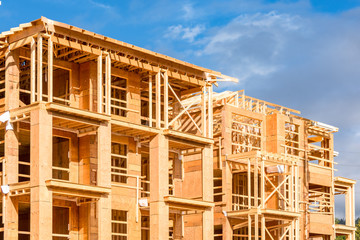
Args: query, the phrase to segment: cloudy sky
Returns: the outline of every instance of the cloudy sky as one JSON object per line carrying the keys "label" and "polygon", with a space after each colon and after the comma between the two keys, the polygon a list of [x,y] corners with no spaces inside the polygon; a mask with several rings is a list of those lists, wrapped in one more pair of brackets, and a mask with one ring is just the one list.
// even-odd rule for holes
{"label": "cloudy sky", "polygon": [[[178,1],[154,0],[150,1],[142,0],[127,1],[123,0],[40,0],[26,1],[2,0],[0,7],[0,31],[5,31],[22,23],[31,21],[42,16],[73,25],[130,43],[233,76],[241,80],[236,84],[222,84],[216,91],[230,89],[245,89],[248,95],[299,110],[304,117],[334,125],[340,128],[335,138],[336,150],[340,152],[336,174],[355,179],[360,181],[360,102],[360,0],[298,0],[286,0],[282,1],[270,0],[224,0],[220,1],[210,0],[202,1],[188,0]],[[360,184],[356,186],[357,200],[357,216],[360,216]],[[343,205],[336,205],[337,216],[343,217]]]}

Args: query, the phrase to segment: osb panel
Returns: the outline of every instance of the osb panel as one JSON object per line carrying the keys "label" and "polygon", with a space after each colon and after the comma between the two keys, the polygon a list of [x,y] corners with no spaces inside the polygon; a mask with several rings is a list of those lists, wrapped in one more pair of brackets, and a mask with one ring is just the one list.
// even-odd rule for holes
{"label": "osb panel", "polygon": [[326,215],[310,213],[310,233],[323,234],[327,235],[332,233],[333,231],[332,224],[332,215]]}

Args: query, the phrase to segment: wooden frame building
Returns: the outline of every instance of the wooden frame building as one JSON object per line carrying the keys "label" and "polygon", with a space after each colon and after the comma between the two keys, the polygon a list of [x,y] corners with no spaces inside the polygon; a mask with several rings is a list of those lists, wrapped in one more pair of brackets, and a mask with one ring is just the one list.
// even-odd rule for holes
{"label": "wooden frame building", "polygon": [[[343,234],[354,240],[354,181],[334,176],[333,133],[337,128],[299,117],[300,112],[245,96],[243,91],[235,92],[213,93],[213,86],[222,81],[237,81],[234,78],[166,56],[72,26],[42,17],[0,34],[0,119],[2,123],[0,131],[1,186],[2,194],[0,239],[62,240],[109,239],[117,240],[140,239],[236,239],[334,239],[335,235]],[[347,226],[334,226],[334,192],[347,194]]]}

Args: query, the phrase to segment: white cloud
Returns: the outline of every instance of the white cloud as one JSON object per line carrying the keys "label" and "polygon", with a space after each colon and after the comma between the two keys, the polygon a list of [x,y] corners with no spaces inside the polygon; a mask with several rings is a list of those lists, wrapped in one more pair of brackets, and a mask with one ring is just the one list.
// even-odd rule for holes
{"label": "white cloud", "polygon": [[302,30],[301,18],[297,15],[281,14],[272,11],[267,13],[243,14],[234,19],[225,26],[217,30],[215,34],[209,35],[205,41],[206,43],[203,49],[197,52],[198,57],[211,56],[223,69],[219,69],[237,77],[243,81],[248,80],[255,76],[267,76],[282,68],[282,63],[279,59],[284,51],[286,51],[286,45],[290,37],[296,32]]}
{"label": "white cloud", "polygon": [[189,20],[193,18],[195,13],[193,6],[193,4],[188,3],[182,6],[184,7],[182,9],[184,14],[183,16],[184,20]]}
{"label": "white cloud", "polygon": [[174,25],[176,26],[171,26],[169,27],[167,32],[165,35],[166,38],[177,39],[181,39],[186,40],[190,42],[193,42],[198,35],[202,33],[205,29],[205,27],[201,25],[197,25],[193,27],[185,27],[181,25]]}
{"label": "white cloud", "polygon": [[113,8],[109,5],[108,5],[98,2],[91,0],[89,0],[90,3],[98,7],[109,10],[109,9]]}

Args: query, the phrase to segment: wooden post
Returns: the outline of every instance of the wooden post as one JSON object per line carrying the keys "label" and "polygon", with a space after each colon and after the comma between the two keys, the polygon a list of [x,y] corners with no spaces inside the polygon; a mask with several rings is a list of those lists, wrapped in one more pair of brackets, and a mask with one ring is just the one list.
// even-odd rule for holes
{"label": "wooden post", "polygon": [[[224,165],[222,169],[222,184],[226,206],[225,207],[225,211],[228,212],[232,210],[232,184],[233,178],[230,166],[228,162],[224,160]],[[226,240],[232,240],[233,238],[233,231],[229,220],[227,216],[224,216],[223,229],[223,239]]]}
{"label": "wooden post", "polygon": [[48,102],[52,102],[53,100],[53,42],[51,38],[52,37],[48,38]]}
{"label": "wooden post", "polygon": [[102,113],[103,105],[103,83],[102,76],[103,78],[102,63],[102,53],[98,56],[97,63],[97,109],[98,113]]}
{"label": "wooden post", "polygon": [[40,33],[37,38],[37,92],[38,96],[37,99],[38,101],[42,101],[43,87],[43,74],[42,67],[43,63],[42,56],[43,52],[42,45],[42,36]]}
{"label": "wooden post", "polygon": [[[98,149],[98,159],[97,180],[98,186],[111,188],[111,174],[103,174],[111,172],[111,127],[110,123],[103,123],[99,126],[97,135]],[[111,193],[108,196],[100,198],[97,203],[98,217],[98,239],[103,240],[111,239]]]}
{"label": "wooden post", "polygon": [[168,173],[169,165],[168,167],[169,155],[169,143],[167,137],[161,134],[157,134],[150,142],[150,211],[150,240],[169,240],[169,207],[164,201],[164,196],[169,195],[169,177]]}
{"label": "wooden post", "polygon": [[169,98],[168,93],[169,88],[168,83],[168,78],[167,71],[165,71],[164,74],[163,79],[164,77],[164,128],[167,129],[168,127],[168,104],[169,106],[168,102]]}
{"label": "wooden post", "polygon": [[[202,151],[202,197],[204,201],[213,202],[213,145],[206,145]],[[205,240],[213,238],[214,228],[214,217],[213,208],[203,211],[203,239]]]}
{"label": "wooden post", "polygon": [[264,160],[261,160],[261,178],[260,182],[261,181],[260,185],[261,189],[261,205],[262,209],[263,209],[267,208],[265,206],[265,168],[264,164],[265,166]]}
{"label": "wooden post", "polygon": [[207,137],[207,129],[206,124],[207,126],[206,111],[206,87],[205,85],[202,89],[201,102],[201,118],[202,126],[201,131],[202,129],[202,135],[205,137]]}
{"label": "wooden post", "polygon": [[[255,160],[254,171],[254,205],[256,209],[258,206],[259,190],[258,185],[258,159],[256,156]],[[259,215],[257,212],[254,217],[254,221],[255,239],[258,240],[259,238],[259,225],[258,227],[259,219]]]}
{"label": "wooden post", "polygon": [[152,94],[152,75],[149,75],[149,107],[148,105],[149,109],[149,127],[152,127],[153,116],[151,115],[153,114],[152,111],[153,100],[152,97],[153,97]]}
{"label": "wooden post", "polygon": [[31,41],[31,59],[30,63],[31,65],[30,72],[31,86],[30,84],[31,98],[31,103],[34,103],[36,100],[36,43],[34,38],[32,38]]}
{"label": "wooden post", "polygon": [[52,228],[51,223],[53,222],[52,209],[52,192],[46,186],[45,181],[52,178],[52,115],[46,110],[44,105],[40,105],[40,108],[31,111],[31,122],[30,131],[31,137],[30,145],[31,149],[30,153],[31,165],[30,170],[31,178],[30,182],[31,186],[30,194],[31,216],[30,223],[31,233],[31,240],[52,240]]}
{"label": "wooden post", "polygon": [[156,75],[156,127],[159,128],[161,127],[161,83],[160,79],[161,79],[160,73],[159,71]]}
{"label": "wooden post", "polygon": [[251,160],[249,157],[248,162],[247,175],[248,193],[248,209],[251,209]]}
{"label": "wooden post", "polygon": [[107,114],[111,114],[111,59],[109,54],[106,55],[105,64],[105,79],[106,85],[106,112]]}
{"label": "wooden post", "polygon": [[[355,226],[355,188],[353,184],[351,187],[351,213],[352,217],[351,218],[351,222],[350,226],[356,227]],[[353,237],[355,237],[354,235]]]}
{"label": "wooden post", "polygon": [[13,50],[6,53],[5,66],[5,111],[9,110],[14,109],[19,107],[19,85],[20,79],[19,58],[19,53],[18,49],[14,50]]}
{"label": "wooden post", "polygon": [[[20,79],[19,60],[19,54],[18,49],[6,52],[5,67],[5,109],[10,110],[19,107],[19,83]],[[3,173],[5,176],[3,185],[13,184],[18,182],[18,165],[19,145],[18,138],[16,134],[17,125],[13,126],[16,130],[6,130],[4,138],[5,142],[4,150],[5,156]],[[18,229],[18,203],[17,198],[10,197],[10,193],[4,196],[5,201],[3,202],[4,206],[3,218],[4,224],[4,239],[17,239]]]}
{"label": "wooden post", "polygon": [[212,98],[213,92],[213,86],[211,83],[208,87],[208,136],[209,138],[213,138],[213,102]]}
{"label": "wooden post", "polygon": [[261,217],[261,240],[266,240],[266,228],[265,217],[263,214]]}
{"label": "wooden post", "polygon": [[252,238],[252,221],[250,213],[248,216],[248,239],[251,240]]}

